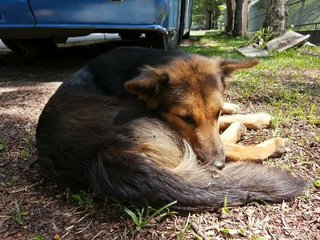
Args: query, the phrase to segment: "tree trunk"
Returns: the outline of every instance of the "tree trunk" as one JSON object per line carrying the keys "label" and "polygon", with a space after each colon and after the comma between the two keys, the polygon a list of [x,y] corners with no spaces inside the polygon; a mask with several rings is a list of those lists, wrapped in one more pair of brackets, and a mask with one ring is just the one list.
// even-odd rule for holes
{"label": "tree trunk", "polygon": [[275,37],[279,37],[285,33],[287,16],[288,16],[288,0],[269,0],[266,17],[263,26],[266,27],[270,27],[273,31],[275,35]]}
{"label": "tree trunk", "polygon": [[207,12],[207,24],[206,29],[210,30],[212,27],[212,11],[210,10],[208,11]]}
{"label": "tree trunk", "polygon": [[233,31],[234,19],[234,15],[232,5],[232,0],[226,0],[227,19],[226,32],[227,33],[232,33]]}
{"label": "tree trunk", "polygon": [[236,36],[241,36],[242,32],[242,16],[243,4],[243,0],[236,0],[235,17],[234,24],[233,35]]}
{"label": "tree trunk", "polygon": [[242,19],[242,34],[240,35],[244,36],[247,36],[248,30],[248,2],[249,2],[248,0],[244,0],[243,4]]}

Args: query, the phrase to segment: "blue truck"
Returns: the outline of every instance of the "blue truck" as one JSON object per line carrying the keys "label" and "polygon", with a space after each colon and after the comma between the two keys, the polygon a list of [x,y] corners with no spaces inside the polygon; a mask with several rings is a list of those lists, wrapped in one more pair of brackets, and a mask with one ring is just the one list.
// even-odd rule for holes
{"label": "blue truck", "polygon": [[83,36],[93,33],[118,33],[122,39],[136,39],[143,36],[150,42],[152,46],[167,49],[175,48],[182,38],[188,37],[190,30],[191,22],[192,0],[0,0],[0,39],[12,50],[18,53],[22,53],[30,50],[53,46],[57,43],[62,43],[66,41],[68,37]]}

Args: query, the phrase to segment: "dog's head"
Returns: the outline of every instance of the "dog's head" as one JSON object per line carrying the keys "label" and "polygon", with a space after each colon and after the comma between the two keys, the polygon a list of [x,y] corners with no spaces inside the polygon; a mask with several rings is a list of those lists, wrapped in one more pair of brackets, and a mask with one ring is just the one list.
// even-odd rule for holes
{"label": "dog's head", "polygon": [[191,145],[199,160],[205,163],[212,163],[218,168],[222,168],[225,163],[225,157],[223,145],[220,139],[218,119],[220,115],[223,105],[223,96],[225,88],[225,78],[238,69],[248,68],[257,64],[257,61],[249,61],[243,62],[216,60],[200,56],[192,56],[187,58],[179,58],[173,61],[168,64],[155,67],[146,66],[141,72],[139,76],[127,82],[125,85],[126,90],[136,95],[147,104],[148,108],[158,111],[169,124],[179,132]]}

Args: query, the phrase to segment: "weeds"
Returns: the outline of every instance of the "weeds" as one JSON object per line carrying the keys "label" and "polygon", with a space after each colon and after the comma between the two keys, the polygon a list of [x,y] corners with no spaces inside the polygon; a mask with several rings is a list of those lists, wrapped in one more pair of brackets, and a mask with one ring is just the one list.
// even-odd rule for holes
{"label": "weeds", "polygon": [[227,196],[225,196],[224,201],[223,208],[221,210],[222,214],[225,215],[231,215],[231,211],[230,211],[228,206],[227,205]]}
{"label": "weeds", "polygon": [[222,235],[232,236],[236,236],[237,235],[242,237],[246,237],[247,236],[244,229],[239,229],[238,231],[238,229],[222,228],[218,230],[220,231],[218,232],[222,233]]}
{"label": "weeds", "polygon": [[87,191],[86,191],[83,190],[76,194],[74,194],[72,195],[72,199],[79,205],[82,207],[89,208],[94,208],[95,205],[94,200],[92,194],[89,190]]}
{"label": "weeds", "polygon": [[12,219],[19,225],[23,226],[26,225],[25,221],[23,219],[24,216],[28,215],[28,212],[27,211],[23,211],[20,206],[20,202],[19,204],[18,201],[14,201],[13,204],[14,205],[13,208],[14,212],[13,213],[10,217]]}
{"label": "weeds", "polygon": [[7,141],[5,140],[0,140],[0,154],[3,150],[4,152],[7,148]]}
{"label": "weeds", "polygon": [[267,42],[273,39],[275,35],[274,34],[273,30],[269,27],[267,28],[263,28],[255,32],[254,36],[249,40],[249,43],[252,44],[258,44],[263,50],[266,46]]}
{"label": "weeds", "polygon": [[38,235],[34,236],[33,236],[29,239],[32,240],[46,240],[46,238],[42,236]]}
{"label": "weeds", "polygon": [[31,156],[32,148],[33,150],[34,145],[33,141],[31,139],[27,139],[26,141],[25,139],[26,145],[26,147],[20,151],[19,156],[20,158],[25,159]]}
{"label": "weeds", "polygon": [[190,214],[189,214],[185,224],[183,228],[177,236],[177,240],[184,240],[186,237],[187,232],[189,231],[191,227],[192,221],[190,221]]}
{"label": "weeds", "polygon": [[139,231],[146,227],[152,227],[153,225],[150,220],[159,219],[160,219],[166,216],[171,216],[177,213],[175,212],[170,210],[169,207],[177,203],[177,201],[173,202],[168,204],[164,206],[159,209],[155,209],[147,205],[147,206],[140,208],[136,207],[135,206],[133,211],[128,208],[124,208],[124,211],[129,215],[133,222],[134,222],[136,231]]}

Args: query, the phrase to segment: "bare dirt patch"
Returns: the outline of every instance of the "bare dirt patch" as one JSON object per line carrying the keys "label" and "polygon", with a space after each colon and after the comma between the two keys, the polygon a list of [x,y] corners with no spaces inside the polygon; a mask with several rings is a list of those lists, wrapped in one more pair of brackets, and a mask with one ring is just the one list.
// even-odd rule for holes
{"label": "bare dirt patch", "polygon": [[[200,236],[217,239],[320,239],[320,197],[319,190],[312,185],[305,194],[291,201],[280,204],[259,204],[253,203],[249,205],[230,209],[231,214],[224,214],[219,210],[186,216],[177,215],[170,218],[152,221],[153,226],[136,233],[134,224],[118,205],[107,201],[100,201],[92,208],[83,208],[73,201],[69,191],[58,189],[54,183],[43,178],[36,163],[28,169],[29,163],[36,159],[35,138],[35,130],[38,118],[46,102],[60,84],[89,60],[115,46],[101,43],[81,46],[64,46],[56,56],[34,59],[23,59],[6,50],[0,50],[0,142],[4,148],[0,152],[0,233],[1,239],[31,239],[36,236],[40,239],[51,239],[55,237],[65,239],[196,239]],[[280,126],[284,135],[292,140],[291,152],[280,158],[271,160],[267,164],[278,165],[294,172],[298,175],[314,180],[319,179],[320,175],[320,144],[314,139],[320,135],[319,127],[313,125],[306,120],[297,120]],[[262,130],[258,132],[252,132],[245,138],[244,143],[257,143],[272,136],[272,130]]]}

